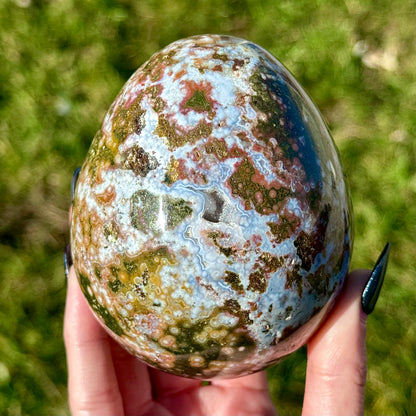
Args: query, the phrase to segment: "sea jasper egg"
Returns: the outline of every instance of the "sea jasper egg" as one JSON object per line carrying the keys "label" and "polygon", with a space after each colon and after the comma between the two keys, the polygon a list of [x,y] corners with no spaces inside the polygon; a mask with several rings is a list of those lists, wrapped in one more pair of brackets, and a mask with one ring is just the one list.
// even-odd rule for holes
{"label": "sea jasper egg", "polygon": [[81,170],[74,195],[71,231],[71,245],[75,269],[83,292],[97,318],[125,348],[150,365],[174,374],[202,379],[243,376],[265,368],[302,346],[319,326],[335,302],[347,273],[352,245],[349,200],[335,146],[319,113],[301,87],[279,61],[255,43],[228,36],[204,35],[177,41],[155,54],[131,76],[114,101],[93,141]]}

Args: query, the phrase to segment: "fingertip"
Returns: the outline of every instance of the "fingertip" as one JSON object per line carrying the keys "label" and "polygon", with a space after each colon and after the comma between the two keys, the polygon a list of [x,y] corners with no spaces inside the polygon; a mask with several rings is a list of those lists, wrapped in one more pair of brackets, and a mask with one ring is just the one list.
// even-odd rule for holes
{"label": "fingertip", "polygon": [[67,280],[67,286],[66,301],[64,319],[64,335],[65,343],[68,344],[71,333],[70,325],[74,320],[74,316],[76,315],[77,305],[82,300],[80,295],[78,292],[79,290],[74,268],[73,266],[68,268],[68,273],[66,274]]}

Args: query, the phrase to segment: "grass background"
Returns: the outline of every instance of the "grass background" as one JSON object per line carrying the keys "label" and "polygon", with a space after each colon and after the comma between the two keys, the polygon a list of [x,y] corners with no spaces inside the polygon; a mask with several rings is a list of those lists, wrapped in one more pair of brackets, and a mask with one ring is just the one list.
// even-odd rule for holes
{"label": "grass background", "polygon": [[[349,178],[355,213],[355,244],[352,267],[372,267],[386,241],[392,242],[389,271],[377,307],[368,322],[368,379],[365,408],[368,415],[415,415],[416,338],[415,241],[416,222],[415,199],[415,77],[414,6],[411,0],[299,0],[295,1],[221,0],[0,0],[0,399],[0,415],[61,415],[69,413],[67,406],[65,357],[62,339],[62,322],[66,289],[62,263],[62,250],[68,240],[67,210],[70,203],[70,182],[73,170],[82,163],[90,143],[107,109],[126,80],[150,55],[174,40],[199,33],[223,33],[247,38],[268,49],[289,68],[320,108],[339,148],[345,171]],[[269,371],[271,390],[281,415],[295,415],[301,412],[305,366],[305,348]]]}

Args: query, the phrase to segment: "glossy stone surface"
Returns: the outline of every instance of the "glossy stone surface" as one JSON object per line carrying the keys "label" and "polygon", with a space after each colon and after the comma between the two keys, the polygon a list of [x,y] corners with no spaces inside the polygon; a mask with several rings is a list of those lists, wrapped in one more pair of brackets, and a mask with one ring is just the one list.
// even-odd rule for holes
{"label": "glossy stone surface", "polygon": [[175,374],[197,378],[236,377],[262,369],[302,346],[316,329],[334,303],[347,273],[351,250],[350,219],[347,194],[335,147],[320,115],[305,93],[284,67],[266,51],[253,43],[231,37],[208,35],[177,41],[156,54],[132,75],[112,105],[92,143],[78,181],[74,198],[71,240],[74,263],[81,287],[96,316],[120,343],[150,365]]}

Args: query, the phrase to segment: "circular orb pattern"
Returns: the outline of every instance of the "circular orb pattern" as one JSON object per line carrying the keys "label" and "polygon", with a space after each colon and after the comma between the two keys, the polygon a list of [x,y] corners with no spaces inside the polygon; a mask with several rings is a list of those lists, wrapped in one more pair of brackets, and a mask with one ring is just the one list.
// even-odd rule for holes
{"label": "circular orb pattern", "polygon": [[102,127],[95,136],[80,174],[75,193],[71,229],[71,242],[74,264],[81,288],[97,318],[124,347],[150,365],[178,375],[204,379],[242,376],[265,368],[302,346],[317,328],[335,301],[348,270],[351,248],[349,201],[336,149],[319,113],[306,94],[280,62],[256,44],[230,36],[204,35],[177,41],[157,53],[131,76],[106,114]]}

